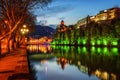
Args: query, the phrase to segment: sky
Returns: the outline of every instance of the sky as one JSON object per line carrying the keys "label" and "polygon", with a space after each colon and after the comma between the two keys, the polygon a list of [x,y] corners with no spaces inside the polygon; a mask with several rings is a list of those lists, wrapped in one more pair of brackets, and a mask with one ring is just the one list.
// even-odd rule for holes
{"label": "sky", "polygon": [[47,26],[48,25],[56,25],[60,24],[60,21],[63,20],[64,20],[65,24],[68,25],[76,24],[78,20],[82,19],[83,18],[84,18],[89,15],[92,16],[93,16],[99,13],[99,11],[115,7],[116,6],[120,7],[120,0],[52,0],[52,2],[47,5],[49,6],[42,8],[44,9],[37,9],[35,10],[35,14],[37,17],[37,22],[35,23],[40,24],[40,22],[45,22]]}

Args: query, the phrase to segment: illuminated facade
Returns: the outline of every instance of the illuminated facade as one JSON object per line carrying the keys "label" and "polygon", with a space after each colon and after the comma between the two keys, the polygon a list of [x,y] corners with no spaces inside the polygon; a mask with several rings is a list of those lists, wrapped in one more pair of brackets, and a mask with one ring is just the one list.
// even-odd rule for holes
{"label": "illuminated facade", "polygon": [[82,26],[85,26],[87,22],[87,18],[82,18],[84,19],[79,20],[76,25],[77,30],[78,29]]}
{"label": "illuminated facade", "polygon": [[[92,21],[99,22],[103,21],[110,20],[117,18],[120,18],[120,8],[116,7],[112,8],[100,11],[97,15],[93,16],[89,16],[89,21],[88,22]],[[81,26],[85,27],[87,23],[88,17],[81,19],[77,22],[76,27],[78,30]]]}
{"label": "illuminated facade", "polygon": [[115,7],[113,8],[112,8],[105,10],[100,11],[99,14],[98,14],[92,19],[96,22],[97,22],[105,20],[111,20],[116,18],[120,18],[120,8],[116,7]]}

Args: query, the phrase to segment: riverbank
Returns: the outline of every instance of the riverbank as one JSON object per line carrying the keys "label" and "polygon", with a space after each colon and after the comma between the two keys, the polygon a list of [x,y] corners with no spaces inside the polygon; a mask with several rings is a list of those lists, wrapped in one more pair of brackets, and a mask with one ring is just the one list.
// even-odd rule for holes
{"label": "riverbank", "polygon": [[25,47],[21,47],[17,49],[11,51],[11,53],[4,56],[0,58],[0,79],[3,80],[17,80],[15,79],[19,80],[23,79],[28,80],[32,80],[32,77],[29,71],[29,68],[27,56],[26,49]]}

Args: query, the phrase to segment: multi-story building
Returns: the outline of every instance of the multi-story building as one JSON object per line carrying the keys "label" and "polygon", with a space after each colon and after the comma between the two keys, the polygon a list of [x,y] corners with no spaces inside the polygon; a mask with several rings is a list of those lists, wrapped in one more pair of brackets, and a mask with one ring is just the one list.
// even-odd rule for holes
{"label": "multi-story building", "polygon": [[[94,16],[89,16],[89,19],[88,19],[88,17],[82,19],[77,22],[77,24],[76,24],[76,28],[80,28],[81,26],[86,26],[88,22],[89,23],[90,21],[101,22],[101,21],[107,21],[107,20],[111,20],[116,18],[120,18],[120,8],[117,7],[111,8],[110,9],[103,10],[99,12],[97,15]],[[88,21],[89,20],[89,21]]]}
{"label": "multi-story building", "polygon": [[100,11],[93,19],[96,23],[97,22],[107,20],[111,20],[116,18],[120,18],[120,8],[116,7],[112,8]]}
{"label": "multi-story building", "polygon": [[93,16],[89,16],[88,14],[88,16],[79,20],[75,26],[78,30],[80,27],[86,27],[89,22],[93,19]]}
{"label": "multi-story building", "polygon": [[78,30],[81,26],[85,26],[85,25],[87,22],[87,18],[82,18],[84,19],[81,19],[77,22],[76,27]]}

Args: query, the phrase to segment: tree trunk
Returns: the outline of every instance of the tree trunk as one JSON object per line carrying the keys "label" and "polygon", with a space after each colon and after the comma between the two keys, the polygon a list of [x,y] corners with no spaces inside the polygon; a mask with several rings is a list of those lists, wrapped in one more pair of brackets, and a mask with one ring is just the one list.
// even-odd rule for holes
{"label": "tree trunk", "polygon": [[15,49],[15,42],[13,38],[12,43],[12,49]]}
{"label": "tree trunk", "polygon": [[20,46],[20,42],[18,40],[16,43],[16,47],[19,48]]}
{"label": "tree trunk", "polygon": [[0,42],[0,56],[1,54],[1,49],[2,51],[1,46],[1,39]]}
{"label": "tree trunk", "polygon": [[11,33],[8,37],[7,46],[7,51],[9,55],[10,52],[10,45]]}
{"label": "tree trunk", "polygon": [[10,52],[10,40],[8,40],[7,45],[7,51],[9,55]]}

